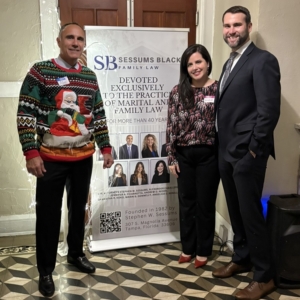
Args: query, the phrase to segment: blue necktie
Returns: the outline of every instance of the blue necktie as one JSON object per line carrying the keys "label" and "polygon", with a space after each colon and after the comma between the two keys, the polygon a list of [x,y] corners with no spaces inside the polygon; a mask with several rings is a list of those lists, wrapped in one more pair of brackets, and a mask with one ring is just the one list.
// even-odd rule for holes
{"label": "blue necktie", "polygon": [[132,147],[128,146],[128,157],[131,158],[132,158],[131,155],[131,148]]}

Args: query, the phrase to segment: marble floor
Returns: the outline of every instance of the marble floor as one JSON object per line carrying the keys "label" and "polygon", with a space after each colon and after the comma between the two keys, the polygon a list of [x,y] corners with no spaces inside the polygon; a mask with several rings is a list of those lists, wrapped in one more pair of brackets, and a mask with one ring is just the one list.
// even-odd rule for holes
{"label": "marble floor", "polygon": [[[213,278],[210,272],[231,260],[231,252],[227,248],[220,252],[220,246],[216,240],[213,252],[207,265],[195,270],[193,263],[178,264],[177,260],[181,252],[181,247],[180,243],[163,244],[108,251],[90,254],[87,250],[86,254],[96,267],[96,272],[92,275],[81,273],[73,266],[66,262],[66,257],[57,256],[57,264],[53,274],[56,290],[52,299],[87,300],[105,299],[110,300],[138,300],[155,299],[172,300],[205,299],[215,300],[219,299],[228,300],[235,299],[234,295],[239,288],[243,288],[251,281],[252,273],[246,273],[222,280]],[[36,267],[34,236],[16,237],[0,238],[0,299],[25,300],[42,299],[43,297],[38,290],[38,273]],[[264,299],[274,299],[287,300],[300,299],[300,289],[283,289],[279,288]]]}

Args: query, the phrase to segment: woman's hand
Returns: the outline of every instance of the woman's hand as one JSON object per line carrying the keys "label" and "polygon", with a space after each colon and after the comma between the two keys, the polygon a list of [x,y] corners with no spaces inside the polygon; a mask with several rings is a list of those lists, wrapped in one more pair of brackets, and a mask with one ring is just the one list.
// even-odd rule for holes
{"label": "woman's hand", "polygon": [[174,165],[169,166],[170,173],[173,174],[177,179],[178,177],[178,173],[180,173],[180,169],[178,164],[174,164]]}

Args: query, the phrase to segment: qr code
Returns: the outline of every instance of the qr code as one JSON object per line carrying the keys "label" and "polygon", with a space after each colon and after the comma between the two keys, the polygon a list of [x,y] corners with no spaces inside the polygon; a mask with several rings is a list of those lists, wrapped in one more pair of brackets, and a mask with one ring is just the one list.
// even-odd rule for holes
{"label": "qr code", "polygon": [[111,212],[101,213],[100,216],[100,234],[110,233],[115,232],[120,232],[121,230],[121,211],[117,211],[115,212]]}

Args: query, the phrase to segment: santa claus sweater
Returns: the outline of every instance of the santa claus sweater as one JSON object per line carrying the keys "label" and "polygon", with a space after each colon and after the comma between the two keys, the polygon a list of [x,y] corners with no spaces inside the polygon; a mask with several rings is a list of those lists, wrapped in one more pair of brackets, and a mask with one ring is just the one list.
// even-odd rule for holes
{"label": "santa claus sweater", "polygon": [[20,142],[26,159],[30,159],[39,155],[45,160],[64,161],[72,161],[84,159],[92,155],[95,150],[95,141],[102,153],[111,153],[111,147],[109,141],[108,131],[103,104],[95,73],[87,67],[79,65],[79,69],[66,69],[60,66],[53,59],[34,64],[28,73],[21,87],[17,117],[17,124]]}

